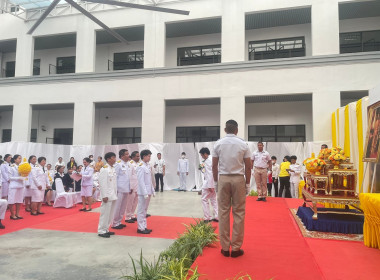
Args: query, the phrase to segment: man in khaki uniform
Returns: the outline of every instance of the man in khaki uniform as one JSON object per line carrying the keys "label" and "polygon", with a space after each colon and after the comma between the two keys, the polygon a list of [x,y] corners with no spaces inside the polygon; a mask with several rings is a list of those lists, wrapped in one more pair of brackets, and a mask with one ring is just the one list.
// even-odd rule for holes
{"label": "man in khaki uniform", "polygon": [[[246,195],[248,194],[250,187],[251,171],[250,152],[247,144],[244,140],[237,137],[238,130],[238,126],[237,122],[233,120],[226,121],[225,131],[227,135],[215,143],[213,157],[213,172],[214,184],[218,191],[219,227],[219,234],[221,246],[221,252],[224,256],[229,257],[231,248],[231,257],[239,257],[245,253],[241,248],[244,236],[244,229],[245,209]],[[233,217],[233,228],[232,237],[230,240],[230,218],[231,206]]]}

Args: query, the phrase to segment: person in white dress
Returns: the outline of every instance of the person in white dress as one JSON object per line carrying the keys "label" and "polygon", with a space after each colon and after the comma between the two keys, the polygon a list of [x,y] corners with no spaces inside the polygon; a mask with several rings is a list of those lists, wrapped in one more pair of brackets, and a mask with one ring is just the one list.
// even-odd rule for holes
{"label": "person in white dress", "polygon": [[116,155],[111,152],[105,154],[105,159],[107,163],[101,170],[99,176],[99,183],[101,195],[102,202],[100,208],[100,215],[98,227],[98,236],[109,239],[110,235],[114,235],[114,232],[110,232],[109,228],[113,219],[117,198],[117,178],[116,171],[114,166],[116,162]]}
{"label": "person in white dress", "polygon": [[11,214],[10,219],[13,220],[24,219],[19,214],[21,206],[23,202],[24,194],[23,196],[24,191],[25,181],[28,177],[23,177],[19,174],[18,169],[22,159],[21,155],[16,154],[13,157],[14,164],[11,165],[11,171],[9,188],[8,201],[9,207]]}
{"label": "person in white dress", "polygon": [[125,216],[125,222],[128,223],[134,223],[137,221],[137,217],[135,216],[135,212],[137,207],[138,201],[137,188],[138,190],[138,182],[136,169],[140,162],[140,155],[138,151],[134,151],[131,155],[132,160],[129,161],[129,165],[131,170],[130,185],[131,192],[128,196],[127,200],[127,204]]}
{"label": "person in white dress", "polygon": [[31,215],[35,216],[38,215],[44,214],[41,210],[42,205],[44,198],[45,191],[50,182],[49,181],[48,177],[47,170],[45,167],[46,163],[46,158],[44,157],[39,157],[38,160],[38,165],[37,165],[33,168],[32,169],[31,174],[31,179],[32,201],[32,210]]}
{"label": "person in white dress", "polygon": [[1,165],[0,170],[0,172],[2,176],[2,186],[0,195],[1,197],[2,198],[7,200],[8,196],[10,179],[10,165],[12,157],[10,154],[6,154],[4,157],[4,161]]}
{"label": "person in white dress", "polygon": [[[210,156],[210,150],[204,146],[199,152],[203,159],[202,166],[202,171],[204,178],[202,189],[202,204],[204,215],[204,221],[209,222],[213,221],[218,222],[218,212],[217,197],[215,188],[214,183],[212,169],[212,160]],[[210,212],[210,206],[209,204],[210,202],[214,212],[213,217]]]}
{"label": "person in white dress", "polygon": [[31,212],[31,207],[32,189],[32,178],[33,170],[35,167],[37,162],[37,158],[35,155],[31,155],[28,160],[28,162],[30,165],[32,170],[25,181],[24,199],[25,209],[26,212]]}
{"label": "person in white dress", "polygon": [[274,197],[278,197],[278,180],[280,169],[280,168],[279,164],[276,163],[277,159],[276,156],[272,156],[271,158],[272,168],[272,175],[273,185],[275,193]]}
{"label": "person in white dress", "polygon": [[[90,166],[91,160],[88,158],[84,158],[83,161],[84,168],[82,168],[81,175],[82,175],[81,184],[81,194],[83,206],[80,210],[81,211],[91,211],[92,209],[92,200],[93,180],[93,176],[94,170],[92,166]],[[88,209],[86,209],[86,202],[88,205]]]}
{"label": "person in white dress", "polygon": [[155,187],[154,183],[152,179],[153,178],[152,173],[152,168],[149,163],[151,158],[151,154],[152,154],[150,150],[144,150],[140,152],[142,162],[138,166],[137,168],[138,188],[137,192],[138,196],[138,201],[137,220],[138,226],[137,233],[144,234],[149,234],[153,231],[147,228],[147,211],[152,194],[155,197]]}
{"label": "person in white dress", "polygon": [[55,175],[55,171],[52,169],[52,165],[47,163],[46,168],[47,166],[46,171],[49,182],[49,184],[46,188],[45,193],[45,197],[46,205],[48,206],[52,206],[51,201],[54,200],[53,197],[53,192],[52,187]]}
{"label": "person in white dress", "polygon": [[64,168],[66,167],[65,162],[64,162],[62,157],[59,157],[58,160],[55,165],[55,170],[59,171],[56,169],[60,166],[63,166]]}
{"label": "person in white dress", "polygon": [[189,163],[187,158],[186,157],[186,153],[184,152],[182,152],[181,157],[178,161],[177,175],[179,176],[180,182],[180,186],[179,191],[186,191],[186,180],[189,173]]}
{"label": "person in white dress", "polygon": [[290,190],[293,196],[293,197],[298,198],[299,196],[299,186],[301,171],[301,166],[295,161],[297,161],[297,157],[294,155],[290,157],[291,163],[290,167],[289,167],[288,171],[290,175]]}

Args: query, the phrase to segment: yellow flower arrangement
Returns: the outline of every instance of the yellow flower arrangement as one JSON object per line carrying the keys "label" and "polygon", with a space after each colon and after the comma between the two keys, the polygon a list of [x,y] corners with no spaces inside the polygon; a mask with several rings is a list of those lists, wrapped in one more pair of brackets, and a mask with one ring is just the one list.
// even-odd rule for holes
{"label": "yellow flower arrangement", "polygon": [[328,158],[334,165],[334,169],[338,169],[340,163],[347,159],[347,158],[344,151],[341,147],[337,146],[338,147],[333,147],[331,150],[331,154]]}
{"label": "yellow flower arrangement", "polygon": [[326,163],[323,159],[317,158],[315,158],[314,152],[311,157],[307,159],[305,159],[303,163],[308,171],[311,173],[315,173],[316,175],[320,175],[320,171],[326,164]]}
{"label": "yellow flower arrangement", "polygon": [[327,149],[321,149],[318,156],[319,159],[327,160],[328,158],[331,154],[331,149],[325,148]]}
{"label": "yellow flower arrangement", "polygon": [[27,162],[26,158],[24,158],[22,163],[19,165],[18,170],[19,174],[23,177],[27,177],[30,173],[31,171],[31,167],[29,163]]}

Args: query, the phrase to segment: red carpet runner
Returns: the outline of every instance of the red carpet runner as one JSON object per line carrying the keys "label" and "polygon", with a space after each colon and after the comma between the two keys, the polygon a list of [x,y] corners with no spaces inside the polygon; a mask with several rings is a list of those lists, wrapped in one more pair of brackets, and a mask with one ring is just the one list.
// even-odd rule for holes
{"label": "red carpet runner", "polygon": [[301,234],[290,213],[289,207],[295,208],[303,203],[299,200],[293,199],[289,201],[277,198],[269,198],[267,203],[257,202],[251,196],[247,201],[244,245],[245,255],[236,259],[223,257],[220,253],[220,247],[204,249],[204,254],[197,259],[195,264],[199,266],[199,272],[206,275],[203,279],[216,280],[232,279],[239,273],[248,273],[256,280],[272,279],[281,280],[287,279],[291,280],[302,279],[310,280],[315,279],[361,279],[366,280],[379,279],[380,250],[368,249],[361,242],[335,241],[304,238]]}

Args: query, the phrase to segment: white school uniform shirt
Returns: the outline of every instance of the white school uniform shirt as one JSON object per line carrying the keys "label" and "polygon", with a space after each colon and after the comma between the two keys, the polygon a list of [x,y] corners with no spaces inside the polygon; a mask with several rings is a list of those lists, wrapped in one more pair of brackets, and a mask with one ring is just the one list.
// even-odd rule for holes
{"label": "white school uniform shirt", "polygon": [[279,174],[280,170],[280,168],[279,164],[276,163],[272,165],[272,178],[274,179],[278,179]]}
{"label": "white school uniform shirt", "polygon": [[295,172],[289,172],[290,174],[290,182],[297,183],[295,182],[299,182],[300,178],[301,170],[301,166],[297,163],[293,164],[291,164],[289,168],[291,170]]}
{"label": "white school uniform shirt", "polygon": [[253,162],[254,167],[262,168],[267,169],[268,165],[268,163],[271,159],[271,158],[270,154],[266,151],[264,150],[260,152],[261,151],[257,150],[252,154],[251,159]]}
{"label": "white school uniform shirt", "polygon": [[10,181],[11,167],[7,162],[4,162],[4,163],[0,165],[2,166],[0,167],[2,178],[2,182],[6,182],[5,183]]}
{"label": "white school uniform shirt", "polygon": [[118,192],[125,193],[129,193],[131,188],[130,187],[130,180],[132,171],[128,163],[121,160],[120,162],[115,165],[115,169],[117,177],[117,188]]}
{"label": "white school uniform shirt", "polygon": [[155,171],[155,174],[160,173],[158,174],[163,174],[164,166],[166,165],[165,160],[161,158],[160,160],[157,159],[154,164],[157,165],[154,171]]}
{"label": "white school uniform shirt", "polygon": [[60,163],[58,160],[55,165],[55,167],[60,166],[62,166],[66,168],[66,165],[63,160],[61,163]]}
{"label": "white school uniform shirt", "polygon": [[152,195],[154,192],[154,188],[152,180],[152,169],[149,163],[145,163],[143,162],[138,165],[138,166],[136,170],[137,174],[138,181],[138,185],[137,194],[145,196],[146,195]]}
{"label": "white school uniform shirt", "polygon": [[81,185],[84,186],[93,186],[93,176],[94,170],[90,165],[86,167],[83,167],[81,172],[82,178]]}
{"label": "white school uniform shirt", "polygon": [[99,188],[99,172],[94,172],[93,177],[93,187],[98,188]]}
{"label": "white school uniform shirt", "polygon": [[23,177],[19,175],[18,168],[19,166],[15,164],[12,164],[11,169],[10,181],[9,188],[11,189],[24,188],[25,182],[26,177]]}
{"label": "white school uniform shirt", "polygon": [[38,185],[42,187],[42,190],[45,190],[48,185],[50,184],[47,174],[47,172],[46,168],[44,173],[43,167],[42,167],[38,165],[33,168],[31,172],[32,174],[30,184],[31,182],[31,189],[38,189]]}
{"label": "white school uniform shirt", "polygon": [[218,165],[219,163],[219,174],[222,175],[234,174],[243,175],[245,174],[245,169],[244,158],[250,158],[250,152],[247,143],[242,139],[233,134],[227,134],[225,137],[220,139],[215,143],[214,148],[213,157],[219,158]]}
{"label": "white school uniform shirt", "polygon": [[109,201],[112,201],[117,200],[117,177],[115,167],[114,167],[107,164],[100,170],[99,175],[99,186],[100,190],[101,198],[103,198],[107,197]]}
{"label": "white school uniform shirt", "polygon": [[212,169],[212,163],[211,156],[210,156],[205,160],[203,161],[204,167],[204,180],[203,184],[202,189],[213,188],[214,188],[214,183]]}
{"label": "white school uniform shirt", "polygon": [[137,172],[136,170],[140,162],[135,162],[134,160],[130,160],[132,161],[129,161],[129,166],[131,170],[130,183],[130,189],[133,191],[137,192],[138,187],[138,183]]}
{"label": "white school uniform shirt", "polygon": [[189,172],[189,163],[187,158],[182,159],[181,157],[178,161],[178,166],[177,171],[180,173],[185,173]]}

